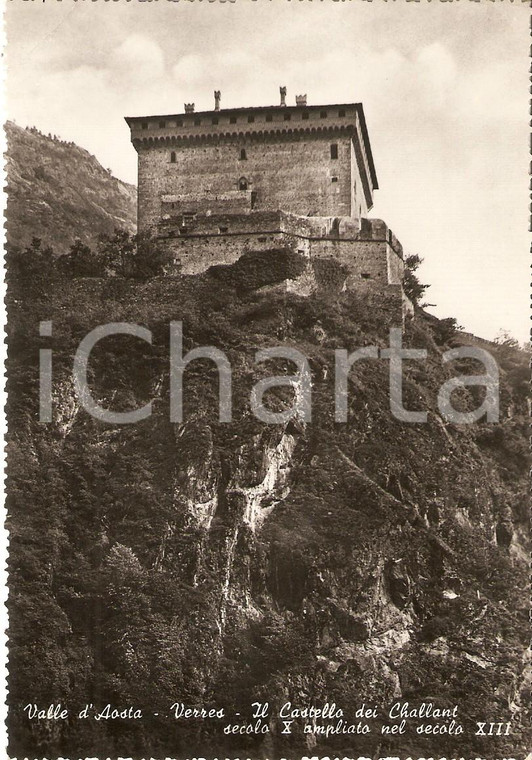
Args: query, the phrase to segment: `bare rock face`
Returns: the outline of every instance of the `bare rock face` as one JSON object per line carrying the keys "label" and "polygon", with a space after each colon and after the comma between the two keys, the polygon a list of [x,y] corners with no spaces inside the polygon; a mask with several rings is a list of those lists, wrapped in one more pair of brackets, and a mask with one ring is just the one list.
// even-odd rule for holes
{"label": "bare rock face", "polygon": [[[177,700],[205,709],[215,705],[248,721],[252,701],[303,706],[336,702],[350,717],[365,703],[385,710],[397,698],[416,704],[429,699],[457,708],[467,726],[485,714],[512,721],[512,736],[485,741],[470,730],[460,743],[460,756],[519,756],[529,740],[526,713],[530,682],[523,656],[527,642],[525,538],[527,517],[526,400],[519,386],[503,373],[504,390],[515,411],[496,426],[455,427],[441,420],[435,402],[441,381],[441,347],[436,346],[432,324],[419,315],[405,327],[404,344],[429,350],[424,372],[405,366],[405,405],[427,404],[429,415],[425,425],[404,425],[389,414],[387,362],[360,362],[352,373],[348,423],[334,423],[334,348],[386,344],[385,299],[351,292],[308,296],[270,288],[300,273],[296,262],[276,251],[271,269],[251,257],[230,268],[188,278],[166,278],[114,288],[105,304],[106,320],[130,319],[153,330],[153,346],[103,342],[90,361],[94,396],[119,409],[138,407],[153,398],[153,415],[136,426],[108,426],[95,422],[70,398],[67,372],[78,337],[102,321],[100,298],[80,295],[80,286],[67,281],[45,305],[27,300],[24,314],[44,308],[64,340],[56,354],[59,426],[51,429],[38,425],[28,412],[35,395],[30,350],[10,354],[12,385],[10,461],[13,542],[11,679],[10,684],[12,755],[33,755],[37,741],[45,756],[209,756],[285,757],[309,752],[323,756],[428,755],[434,745],[422,736],[383,739],[379,728],[369,736],[308,737],[297,719],[288,738],[279,719],[271,717],[268,736],[225,736],[218,721],[169,722],[161,716]],[[294,368],[280,361],[267,367],[255,361],[256,350],[279,344],[295,346],[308,357],[313,377],[311,422],[294,418],[278,426],[259,422],[250,412],[250,389],[265,374],[292,374]],[[16,712],[30,690],[38,700],[55,688],[68,702],[134,702],[152,716],[140,725],[64,724],[53,737],[29,735]],[[185,373],[183,424],[169,420],[167,335],[169,320],[183,320],[185,347],[213,345],[224,350],[232,366],[233,420],[218,422],[218,377],[211,362],[192,362]],[[275,410],[293,408],[293,387],[271,390],[268,402]],[[456,739],[442,735],[437,745],[440,756],[455,757]],[[30,341],[29,322],[20,320],[19,333]],[[511,362],[526,365],[526,357],[516,352]],[[38,541],[39,551],[25,551]]]}
{"label": "bare rock face", "polygon": [[399,609],[403,609],[407,605],[411,598],[411,585],[407,574],[400,566],[398,562],[393,562],[388,565],[387,572],[387,579],[390,597],[392,601]]}

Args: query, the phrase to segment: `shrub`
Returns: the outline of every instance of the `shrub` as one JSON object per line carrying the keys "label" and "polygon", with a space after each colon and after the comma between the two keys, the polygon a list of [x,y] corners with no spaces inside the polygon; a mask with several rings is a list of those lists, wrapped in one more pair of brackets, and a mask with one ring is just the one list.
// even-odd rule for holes
{"label": "shrub", "polygon": [[457,332],[463,329],[463,327],[457,323],[456,318],[452,317],[435,321],[431,326],[435,342],[439,345],[443,345],[449,341]]}

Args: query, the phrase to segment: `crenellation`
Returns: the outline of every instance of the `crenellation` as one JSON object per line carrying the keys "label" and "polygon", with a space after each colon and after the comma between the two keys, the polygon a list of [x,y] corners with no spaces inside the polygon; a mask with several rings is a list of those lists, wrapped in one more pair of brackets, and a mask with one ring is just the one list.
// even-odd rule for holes
{"label": "crenellation", "polygon": [[[265,130],[281,129],[287,134],[299,131],[321,131],[347,129],[359,132],[364,141],[364,121],[360,117],[361,104],[353,104],[342,108],[335,106],[324,108],[303,105],[289,106],[279,106],[237,109],[224,109],[202,112],[193,112],[194,104],[186,104],[185,114],[164,115],[145,117],[130,117],[126,119],[131,130],[132,138],[146,138],[146,130],[153,136],[201,136],[210,132],[218,136],[224,128],[239,135],[253,135]],[[161,121],[166,122],[163,128],[158,127]],[[212,130],[211,126],[217,126],[217,130]],[[213,125],[213,118],[218,120]]]}

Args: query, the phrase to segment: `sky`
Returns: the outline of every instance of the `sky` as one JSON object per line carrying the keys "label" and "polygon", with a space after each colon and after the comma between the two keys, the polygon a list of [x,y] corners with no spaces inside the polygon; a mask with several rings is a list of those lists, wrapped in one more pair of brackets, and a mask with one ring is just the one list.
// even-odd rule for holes
{"label": "sky", "polygon": [[426,297],[437,317],[454,316],[467,331],[491,339],[504,329],[523,342],[529,330],[528,193],[528,4],[516,2],[403,2],[257,0],[174,2],[170,0],[97,2],[67,0],[43,2],[12,0],[6,4],[8,117],[23,127],[32,125],[85,147],[119,178],[136,183],[136,157],[123,116],[182,112],[184,102],[195,102],[197,110],[213,109],[213,90],[222,90],[222,107],[278,104],[280,84],[288,88],[287,103],[294,103],[295,94],[307,94],[309,104],[363,102],[380,187],[370,216],[384,219],[402,243],[406,254],[419,254],[424,260],[418,276],[431,285]]}

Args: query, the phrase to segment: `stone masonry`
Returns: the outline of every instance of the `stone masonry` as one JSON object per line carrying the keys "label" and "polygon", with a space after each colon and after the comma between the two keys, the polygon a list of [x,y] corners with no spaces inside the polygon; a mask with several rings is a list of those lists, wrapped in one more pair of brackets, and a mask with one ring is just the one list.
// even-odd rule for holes
{"label": "stone masonry", "polygon": [[306,96],[298,96],[296,106],[286,106],[286,88],[281,88],[281,105],[220,110],[221,93],[215,90],[215,110],[195,113],[194,104],[185,104],[185,114],[126,118],[138,156],[138,231],[151,231],[172,256],[174,271],[195,275],[214,265],[232,263],[247,251],[287,247],[313,260],[335,259],[350,272],[344,287],[391,287],[402,292],[403,262],[402,246],[383,221],[367,218],[378,184],[363,109],[361,103],[320,106],[307,106]]}

